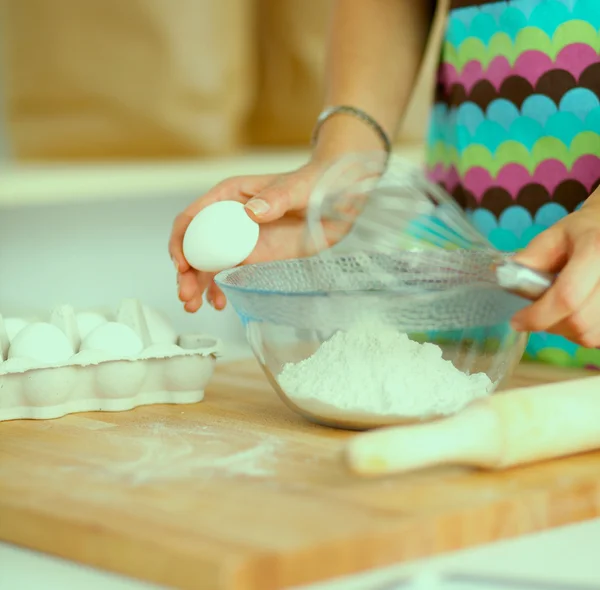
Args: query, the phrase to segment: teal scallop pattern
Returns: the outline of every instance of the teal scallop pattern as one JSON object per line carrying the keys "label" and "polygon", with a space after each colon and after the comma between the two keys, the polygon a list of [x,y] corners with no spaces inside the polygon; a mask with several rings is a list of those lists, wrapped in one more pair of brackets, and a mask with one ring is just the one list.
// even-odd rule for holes
{"label": "teal scallop pattern", "polygon": [[518,33],[526,26],[538,28],[551,37],[560,25],[569,20],[581,20],[600,30],[600,2],[596,0],[530,0],[513,0],[509,2],[500,2],[454,10],[450,17],[446,40],[456,47],[469,38],[476,38],[487,44],[493,35],[499,32],[505,33],[514,41]]}
{"label": "teal scallop pattern", "polygon": [[559,221],[567,215],[566,209],[560,204],[550,202],[543,205],[533,217],[525,208],[515,205],[505,209],[498,220],[494,214],[484,208],[466,212],[474,226],[498,249],[507,252],[517,251],[526,247],[533,238]]}
{"label": "teal scallop pattern", "polygon": [[461,153],[473,145],[485,146],[493,155],[501,145],[508,141],[516,141],[531,150],[539,139],[552,136],[569,148],[575,138],[585,132],[591,132],[600,136],[600,99],[588,88],[573,88],[563,96],[558,106],[547,96],[536,94],[529,96],[524,102],[520,111],[512,102],[502,98],[493,100],[484,112],[479,106],[469,100],[456,108],[448,108],[446,104],[438,103],[433,107],[428,140],[430,146],[440,142],[453,146]]}
{"label": "teal scallop pattern", "polygon": [[[547,203],[540,208],[534,218],[523,208],[516,205],[505,210],[501,215],[499,220],[490,212],[484,209],[478,209],[468,213],[473,224],[498,249],[509,252],[523,249],[537,235],[567,215],[566,211],[562,206],[555,203]],[[567,353],[562,364],[569,365],[580,365],[575,359],[575,355],[580,347],[563,337],[544,333],[533,333],[529,339],[526,351],[531,360],[544,360],[539,357],[540,353],[546,349],[561,350]],[[572,363],[567,361],[572,358]]]}
{"label": "teal scallop pattern", "polygon": [[[587,163],[600,156],[600,99],[591,89],[576,86],[566,92],[556,104],[550,97],[535,91],[518,105],[505,98],[492,98],[484,110],[467,95],[465,101],[453,108],[439,101],[433,108],[428,141],[432,153],[442,145],[455,150],[463,166],[459,175],[455,170],[447,175],[449,179],[462,177],[473,165],[492,166],[498,149],[506,150],[507,142],[516,142],[531,152],[540,146],[538,142],[553,138],[565,147],[562,153],[545,157],[555,157],[564,164],[565,175],[575,170],[582,171],[585,165],[575,166],[575,158],[588,158]],[[590,25],[600,34],[600,0],[508,0],[453,10],[450,16],[445,41],[457,50],[467,39],[479,39],[486,47],[498,33],[504,33],[513,43],[527,29],[543,31],[551,39],[560,26],[569,21],[581,21]],[[532,239],[569,214],[561,204],[550,200],[532,213],[517,203],[504,209],[498,217],[483,207],[467,211],[472,223],[497,248],[503,251],[517,251],[527,246]],[[544,333],[531,334],[526,351],[527,358],[564,365],[600,367],[600,351],[585,349],[561,337]],[[479,70],[457,71],[450,68],[449,74],[470,89],[479,79],[489,79],[496,89],[510,67],[500,59]],[[533,87],[549,58],[532,47],[519,66],[527,69],[518,73],[531,81]],[[588,45],[580,66],[573,62],[573,49],[565,63],[576,79],[585,66],[595,59]],[[471,164],[473,147],[484,148],[490,155],[486,164]],[[427,338],[461,338],[464,332],[450,334],[427,333]],[[587,176],[574,178],[587,187],[591,186],[593,178],[588,165]],[[476,338],[491,338],[489,331],[472,329],[470,333]],[[514,184],[511,194],[516,201],[516,191],[520,185]],[[437,160],[430,161],[430,166],[440,166]],[[572,146],[576,153],[572,158],[569,151]],[[504,333],[493,336],[502,340]],[[585,143],[582,152],[581,141]]]}

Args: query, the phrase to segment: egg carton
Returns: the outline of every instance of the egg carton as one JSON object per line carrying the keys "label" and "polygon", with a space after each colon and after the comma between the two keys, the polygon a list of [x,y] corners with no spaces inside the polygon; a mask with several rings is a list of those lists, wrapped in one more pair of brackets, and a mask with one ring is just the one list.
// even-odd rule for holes
{"label": "egg carton", "polygon": [[223,352],[220,340],[201,334],[177,334],[167,319],[159,312],[132,298],[122,301],[115,314],[96,311],[75,312],[71,305],[62,305],[53,310],[48,318],[0,318],[0,421],[18,419],[52,419],[72,413],[91,411],[122,411],[149,404],[187,404],[202,401],[207,384],[212,376],[217,357]]}

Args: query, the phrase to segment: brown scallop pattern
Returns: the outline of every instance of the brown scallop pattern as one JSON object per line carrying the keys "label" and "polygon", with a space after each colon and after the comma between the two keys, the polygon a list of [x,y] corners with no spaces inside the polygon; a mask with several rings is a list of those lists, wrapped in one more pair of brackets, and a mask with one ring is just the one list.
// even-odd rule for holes
{"label": "brown scallop pattern", "polygon": [[501,98],[509,100],[520,108],[526,98],[532,94],[543,94],[552,99],[554,103],[558,105],[563,96],[570,90],[576,87],[587,88],[600,97],[600,63],[595,63],[586,68],[577,81],[568,71],[559,69],[551,70],[542,75],[534,87],[521,76],[509,76],[497,90],[489,80],[478,81],[468,93],[462,84],[454,84],[449,88],[441,82],[436,85],[436,102],[444,103],[455,108],[468,101],[473,102],[485,110],[493,100]]}
{"label": "brown scallop pattern", "polygon": [[497,3],[501,0],[451,0],[450,5],[451,9],[463,8],[472,6],[483,5],[488,4]]}
{"label": "brown scallop pattern", "polygon": [[[524,186],[514,199],[508,191],[500,187],[492,187],[483,194],[481,201],[478,203],[474,195],[463,186],[459,184],[450,192],[461,207],[465,209],[485,208],[498,217],[507,209],[515,205],[519,205],[525,208],[533,217],[543,205],[550,202],[554,202],[564,207],[567,212],[573,212],[579,204],[588,197],[588,192],[583,184],[573,179],[568,179],[559,184],[551,195],[544,186],[534,183]],[[600,186],[600,175],[593,188]],[[447,186],[443,187],[448,190]]]}

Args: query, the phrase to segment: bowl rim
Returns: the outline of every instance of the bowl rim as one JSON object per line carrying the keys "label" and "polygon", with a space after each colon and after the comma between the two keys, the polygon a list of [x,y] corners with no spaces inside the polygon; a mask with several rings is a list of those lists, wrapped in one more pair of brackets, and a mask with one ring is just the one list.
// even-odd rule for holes
{"label": "bowl rim", "polygon": [[292,262],[313,261],[318,262],[320,257],[306,257],[239,265],[230,269],[223,270],[215,275],[214,280],[217,286],[227,292],[231,293],[281,296],[298,298],[305,297],[355,297],[360,296],[364,297],[385,296],[421,297],[431,293],[449,292],[457,290],[465,290],[472,289],[475,284],[497,290],[501,290],[496,286],[492,285],[485,281],[473,283],[456,285],[449,288],[443,288],[438,290],[427,289],[422,285],[413,289],[409,288],[400,290],[388,289],[323,289],[300,291],[291,291],[283,289],[269,289],[234,285],[226,281],[233,275],[253,269],[264,268],[274,268]]}

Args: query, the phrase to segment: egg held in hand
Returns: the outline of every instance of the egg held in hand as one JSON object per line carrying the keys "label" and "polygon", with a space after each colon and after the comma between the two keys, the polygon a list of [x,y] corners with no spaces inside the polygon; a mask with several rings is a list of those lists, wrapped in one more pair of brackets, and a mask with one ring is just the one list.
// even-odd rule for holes
{"label": "egg held in hand", "polygon": [[245,209],[243,204],[236,201],[221,201],[208,206],[197,214],[188,227],[183,240],[183,252],[186,259],[191,266],[197,270],[207,272],[216,272],[234,267],[244,261],[253,252],[259,237],[259,225],[251,219]]}

